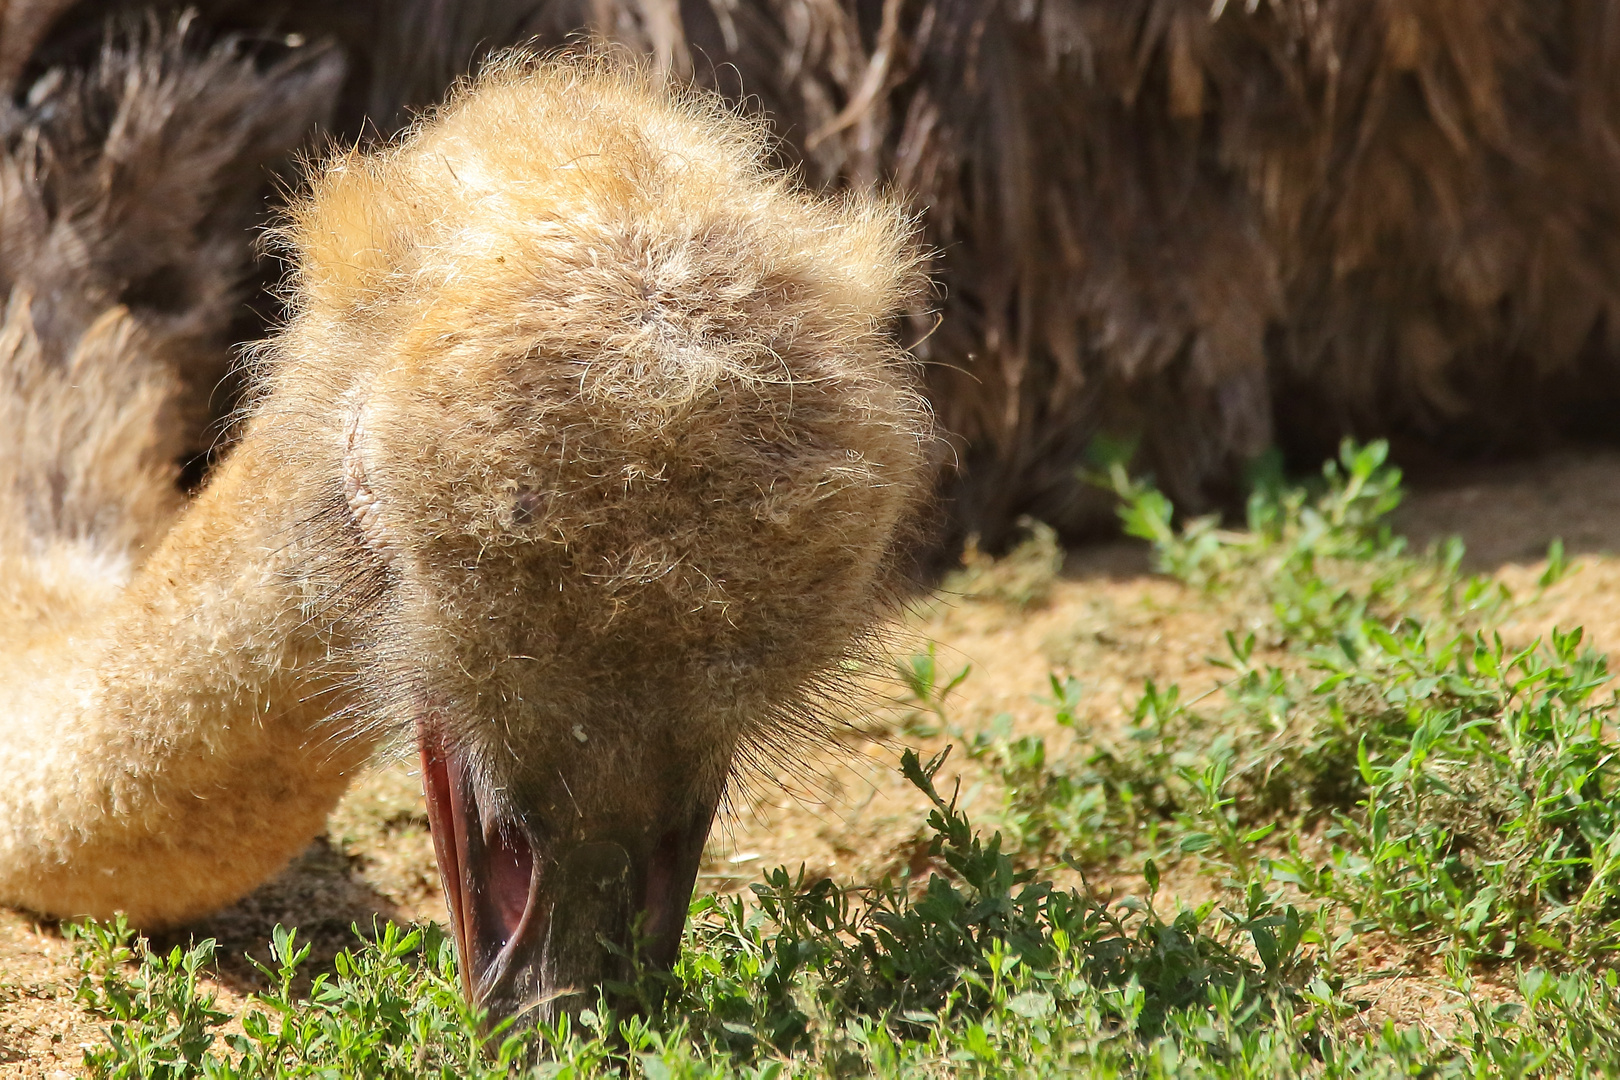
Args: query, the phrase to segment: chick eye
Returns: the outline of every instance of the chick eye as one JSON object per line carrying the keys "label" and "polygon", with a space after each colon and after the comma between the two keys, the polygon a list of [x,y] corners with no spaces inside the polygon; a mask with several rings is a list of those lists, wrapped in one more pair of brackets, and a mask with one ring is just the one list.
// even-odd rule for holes
{"label": "chick eye", "polygon": [[513,502],[512,519],[514,527],[524,527],[536,522],[545,508],[546,500],[542,493],[526,489],[518,492]]}

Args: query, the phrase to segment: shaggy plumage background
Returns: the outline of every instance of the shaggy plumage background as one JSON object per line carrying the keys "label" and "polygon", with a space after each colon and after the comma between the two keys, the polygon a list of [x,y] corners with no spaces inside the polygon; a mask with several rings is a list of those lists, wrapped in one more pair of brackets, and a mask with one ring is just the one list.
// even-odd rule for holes
{"label": "shaggy plumage background", "polygon": [[[243,221],[244,170],[265,176],[318,121],[345,139],[393,130],[489,48],[534,37],[559,44],[586,28],[647,52],[674,78],[694,78],[772,116],[784,155],[815,185],[894,185],[910,193],[938,255],[939,298],[908,327],[955,455],[941,464],[948,547],[972,531],[994,547],[1029,513],[1073,536],[1109,521],[1108,501],[1075,477],[1097,440],[1136,446],[1136,463],[1186,507],[1212,506],[1239,490],[1245,465],[1273,444],[1305,462],[1323,456],[1342,433],[1386,434],[1447,453],[1509,452],[1570,435],[1613,435],[1620,375],[1620,0],[466,0],[256,3],[203,0],[183,35],[162,11],[144,32],[123,31],[126,55],[181,48],[281,89],[273,107],[235,97],[230,162],[209,165],[216,221]],[[0,72],[13,100],[7,138],[14,162],[70,85],[95,116],[143,91],[102,41],[144,6],[116,0],[10,0],[0,12]],[[164,278],[124,271],[124,255],[91,255],[108,281],[146,282],[132,297],[175,305]],[[10,224],[0,234],[0,272],[12,286],[44,271],[14,255]],[[146,152],[181,176],[202,153],[169,143]],[[222,358],[230,342],[223,326],[196,333]],[[194,382],[218,379],[218,360],[195,362]],[[251,305],[264,274],[235,294]]]}

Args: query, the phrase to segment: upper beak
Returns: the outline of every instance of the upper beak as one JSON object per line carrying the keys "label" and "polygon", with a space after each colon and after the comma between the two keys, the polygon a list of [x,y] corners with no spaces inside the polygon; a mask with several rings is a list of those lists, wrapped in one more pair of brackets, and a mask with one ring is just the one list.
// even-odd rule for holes
{"label": "upper beak", "polygon": [[428,816],[455,937],[464,991],[475,1009],[487,1010],[489,1027],[510,1016],[525,1024],[545,1023],[595,1004],[608,982],[630,982],[636,951],[646,965],[667,970],[675,962],[700,859],[715,810],[713,803],[657,820],[585,823],[566,836],[537,836],[520,822],[502,821],[480,798],[458,753],[425,727],[419,734]]}

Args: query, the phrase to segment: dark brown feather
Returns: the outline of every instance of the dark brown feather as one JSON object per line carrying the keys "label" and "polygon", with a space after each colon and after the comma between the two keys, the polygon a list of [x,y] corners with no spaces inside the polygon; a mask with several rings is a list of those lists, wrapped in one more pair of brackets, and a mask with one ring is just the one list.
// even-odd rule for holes
{"label": "dark brown feather", "polygon": [[167,28],[150,19],[114,30],[88,68],[52,68],[34,79],[20,99],[0,103],[0,293],[29,293],[34,323],[45,357],[66,357],[87,327],[111,307],[126,305],[154,354],[170,363],[187,389],[181,409],[200,438],[210,393],[229,367],[232,342],[228,331],[241,309],[253,228],[267,211],[273,167],[304,142],[311,128],[325,118],[342,79],[343,58],[330,47],[293,50],[275,58],[256,56],[232,38],[197,47],[185,22]]}
{"label": "dark brown feather", "polygon": [[[1187,508],[1207,507],[1232,496],[1248,460],[1277,442],[1306,460],[1326,453],[1341,434],[1407,436],[1450,451],[1510,450],[1592,421],[1602,430],[1620,399],[1620,131],[1620,6],[1613,0],[605,0],[503,0],[261,5],[212,0],[197,19],[214,33],[288,33],[334,42],[351,65],[337,120],[344,137],[393,129],[489,48],[532,37],[552,46],[588,30],[650,53],[673,78],[692,77],[772,117],[783,154],[819,186],[889,184],[908,192],[939,255],[937,310],[917,311],[911,330],[939,416],[959,447],[943,473],[953,540],[977,531],[995,547],[1027,512],[1073,536],[1109,521],[1108,500],[1076,477],[1098,435],[1138,445],[1136,462]],[[71,6],[42,37],[32,69],[85,50],[86,25],[127,4],[101,0]]]}

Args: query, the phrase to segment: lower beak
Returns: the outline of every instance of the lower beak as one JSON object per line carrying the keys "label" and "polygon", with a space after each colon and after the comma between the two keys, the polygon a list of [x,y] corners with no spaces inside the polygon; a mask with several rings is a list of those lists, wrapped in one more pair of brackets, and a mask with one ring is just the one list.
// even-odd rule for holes
{"label": "lower beak", "polygon": [[429,822],[454,931],[464,991],[475,1009],[486,1010],[489,1027],[511,1016],[525,1024],[545,1023],[595,1004],[609,982],[628,983],[633,974],[632,956],[639,950],[644,965],[667,970],[675,962],[701,854],[714,814],[713,804],[664,820],[583,828],[564,840],[536,837],[519,822],[502,821],[479,797],[460,754],[425,728],[419,736]]}

